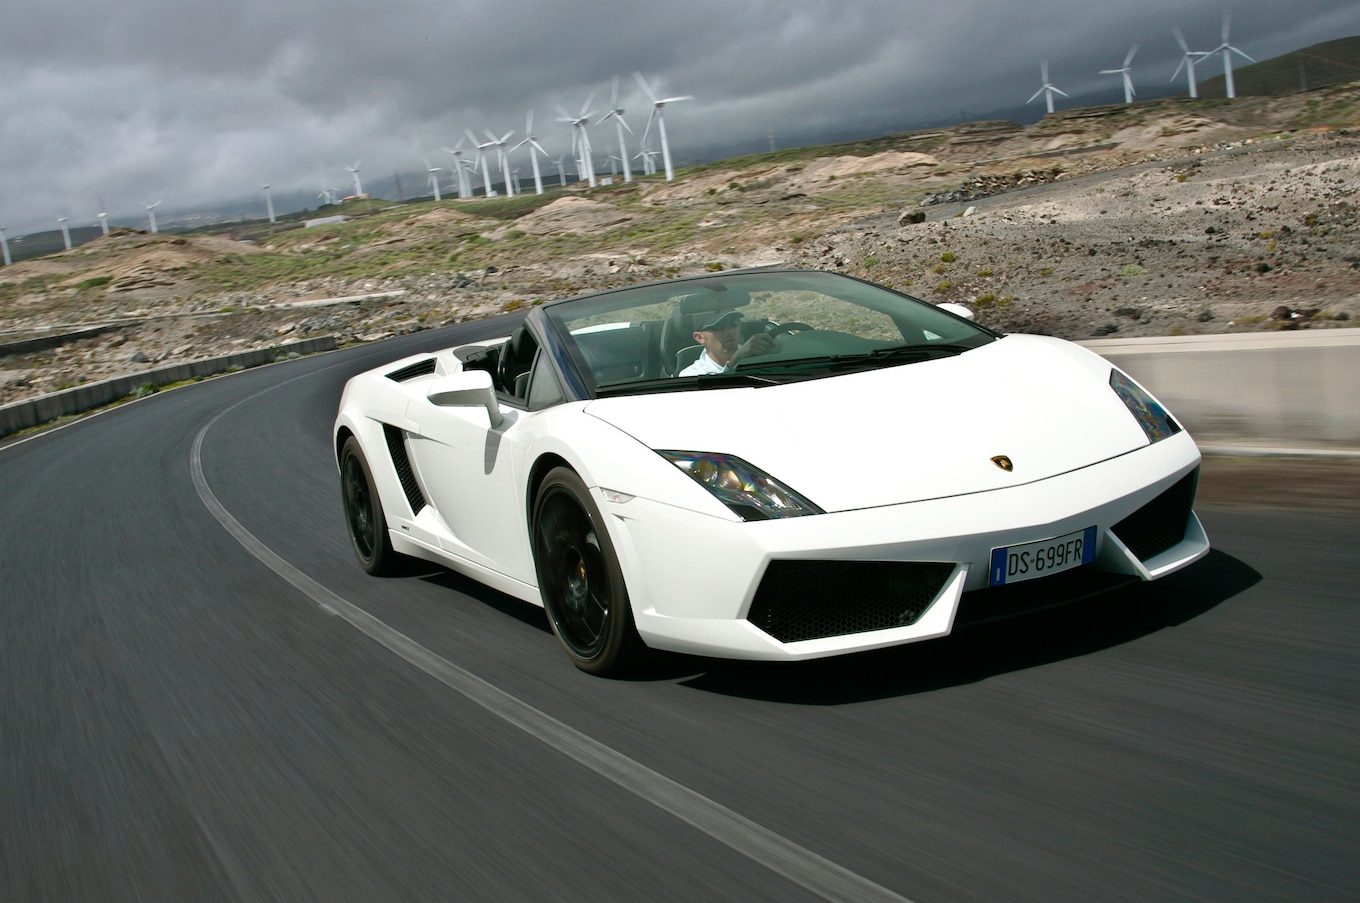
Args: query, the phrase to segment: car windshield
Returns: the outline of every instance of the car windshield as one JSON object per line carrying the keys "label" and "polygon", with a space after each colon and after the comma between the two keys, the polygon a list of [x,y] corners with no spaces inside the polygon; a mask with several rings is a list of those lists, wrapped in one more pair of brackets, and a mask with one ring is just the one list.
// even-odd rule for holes
{"label": "car windshield", "polygon": [[[959,354],[995,340],[997,335],[922,301],[876,285],[831,273],[800,271],[765,271],[717,275],[616,291],[546,306],[543,310],[570,353],[592,379],[597,395],[610,395],[741,385],[765,385],[832,375],[853,370],[898,366]],[[733,343],[745,343],[761,332],[771,337],[754,343],[760,353],[746,353],[725,369],[708,358],[695,333],[707,326],[728,330]]]}

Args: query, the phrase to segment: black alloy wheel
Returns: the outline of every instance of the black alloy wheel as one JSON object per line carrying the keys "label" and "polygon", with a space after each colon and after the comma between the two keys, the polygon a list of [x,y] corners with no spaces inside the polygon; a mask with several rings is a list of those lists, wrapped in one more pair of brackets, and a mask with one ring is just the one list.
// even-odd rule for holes
{"label": "black alloy wheel", "polygon": [[533,549],[541,596],[550,624],[575,666],[591,674],[615,673],[634,660],[643,646],[633,623],[630,603],[622,574],[601,517],[581,479],[568,468],[556,468],[547,475],[539,489],[533,510]]}
{"label": "black alloy wheel", "polygon": [[354,551],[365,571],[373,576],[394,573],[399,556],[392,547],[383,510],[367,464],[356,438],[352,436],[346,440],[342,449],[340,462],[342,498],[349,533]]}

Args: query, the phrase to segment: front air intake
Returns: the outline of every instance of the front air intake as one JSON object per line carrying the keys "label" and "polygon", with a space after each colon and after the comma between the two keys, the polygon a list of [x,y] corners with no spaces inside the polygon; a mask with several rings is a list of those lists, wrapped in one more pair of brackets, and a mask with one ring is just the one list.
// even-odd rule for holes
{"label": "front air intake", "polygon": [[1183,540],[1187,529],[1197,486],[1198,472],[1197,468],[1114,526],[1111,532],[1141,561],[1146,561],[1171,548]]}
{"label": "front air intake", "polygon": [[747,620],[777,640],[787,643],[908,626],[919,620],[947,582],[956,567],[952,563],[803,560],[775,560],[767,566]]}

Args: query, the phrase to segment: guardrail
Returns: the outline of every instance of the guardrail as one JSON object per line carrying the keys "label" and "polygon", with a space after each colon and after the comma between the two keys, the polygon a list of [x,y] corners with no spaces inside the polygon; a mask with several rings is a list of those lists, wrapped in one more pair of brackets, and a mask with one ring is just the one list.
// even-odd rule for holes
{"label": "guardrail", "polygon": [[1222,443],[1328,449],[1360,449],[1360,329],[1319,329],[1290,332],[1092,340],[1080,343],[1113,362],[1143,384],[1175,413],[1201,444]]}
{"label": "guardrail", "polygon": [[[1089,340],[1081,343],[1130,373],[1171,408],[1201,444],[1360,450],[1360,328],[1292,332]],[[336,339],[331,336],[129,374],[0,407],[0,436],[117,401],[146,384],[160,385],[268,363],[291,353],[306,354],[335,349]]]}
{"label": "guardrail", "polygon": [[158,386],[213,375],[235,369],[244,369],[262,365],[290,356],[334,350],[337,346],[335,336],[326,336],[259,349],[141,371],[56,392],[31,399],[0,406],[0,437],[69,415],[81,413],[113,402],[132,394],[145,385]]}

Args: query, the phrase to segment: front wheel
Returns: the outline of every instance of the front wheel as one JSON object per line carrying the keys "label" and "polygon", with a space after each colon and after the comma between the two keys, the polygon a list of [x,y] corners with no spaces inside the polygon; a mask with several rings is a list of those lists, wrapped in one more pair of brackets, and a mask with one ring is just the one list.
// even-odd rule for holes
{"label": "front wheel", "polygon": [[603,526],[603,520],[582,480],[569,468],[556,468],[545,477],[538,491],[533,511],[533,550],[540,591],[550,625],[573,663],[583,671],[599,675],[618,672],[639,657],[643,647],[634,625],[626,587],[612,545]]}

